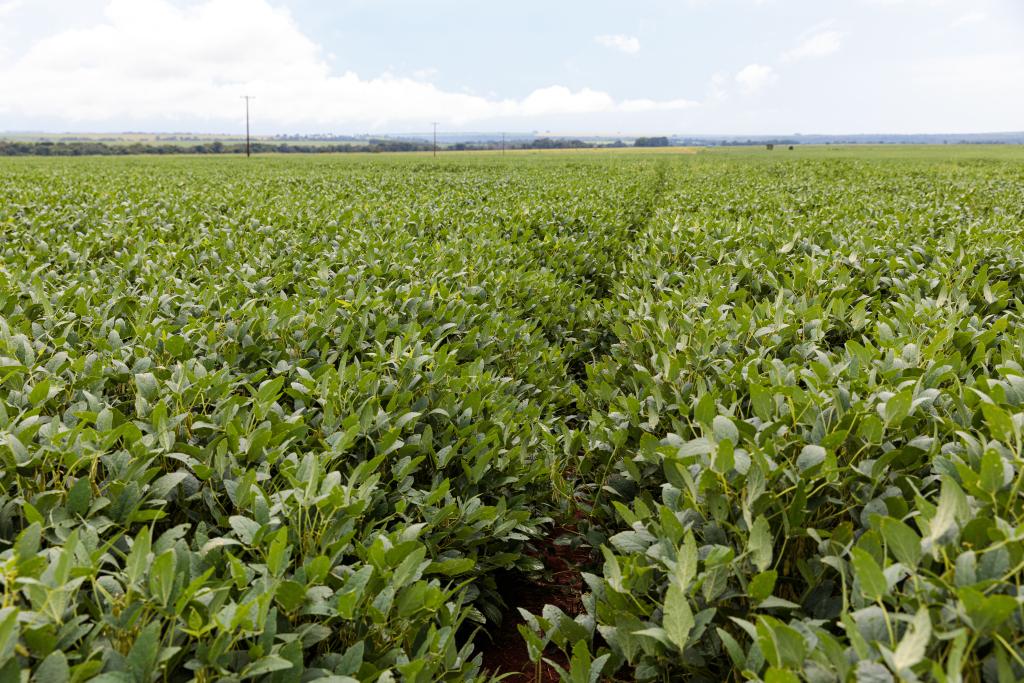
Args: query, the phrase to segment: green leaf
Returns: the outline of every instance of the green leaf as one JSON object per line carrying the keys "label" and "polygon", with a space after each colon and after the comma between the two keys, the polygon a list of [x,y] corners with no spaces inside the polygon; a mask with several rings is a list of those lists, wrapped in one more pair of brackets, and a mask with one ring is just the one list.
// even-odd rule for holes
{"label": "green leaf", "polygon": [[932,549],[933,555],[937,557],[938,547],[952,542],[959,527],[958,522],[967,518],[969,514],[969,509],[965,494],[951,477],[943,477],[942,482],[939,501],[934,515],[929,522],[929,534],[925,539],[926,545]]}
{"label": "green leaf", "polygon": [[959,588],[957,593],[968,619],[973,627],[980,632],[986,633],[994,630],[1003,624],[1020,606],[1016,599],[1006,595],[998,595],[986,596],[979,591],[969,587]]}
{"label": "green leaf", "polygon": [[41,541],[42,527],[40,523],[34,522],[24,529],[18,536],[14,546],[14,554],[20,560],[27,560],[32,558],[39,552]]}
{"label": "green leaf", "polygon": [[851,552],[853,568],[860,587],[861,592],[868,601],[879,601],[887,595],[888,587],[884,573],[875,560],[869,553],[860,548],[853,548]]}
{"label": "green leaf", "polygon": [[685,593],[689,588],[690,584],[697,574],[698,553],[695,540],[692,531],[687,529],[683,538],[683,544],[677,551],[677,557],[675,569],[673,577],[677,584]]}
{"label": "green leaf", "polygon": [[396,429],[401,429],[410,422],[417,419],[422,413],[413,411],[404,414],[397,419],[394,423]]}
{"label": "green leaf", "polygon": [[643,636],[658,641],[667,647],[671,648],[675,645],[669,637],[664,628],[660,627],[651,627],[649,628],[633,631],[633,635]]}
{"label": "green leaf", "polygon": [[267,567],[272,576],[279,577],[285,572],[285,565],[290,554],[290,550],[288,544],[288,532],[287,528],[280,528],[274,535],[267,554]]}
{"label": "green leaf", "polygon": [[105,407],[98,413],[95,424],[96,430],[101,433],[109,431],[113,428],[113,413],[110,409]]}
{"label": "green leaf", "polygon": [[855,671],[856,683],[893,683],[894,679],[888,669],[877,661],[862,660],[857,663]]}
{"label": "green leaf", "polygon": [[36,670],[35,679],[36,683],[67,683],[70,679],[70,670],[67,659],[64,653],[60,651],[54,651],[41,662]]}
{"label": "green leaf", "polygon": [[18,438],[13,434],[9,433],[4,436],[6,445],[10,450],[14,458],[15,463],[19,466],[27,465],[33,461],[32,455]]}
{"label": "green leaf", "polygon": [[137,683],[137,680],[133,678],[130,674],[120,671],[111,671],[102,673],[94,678],[89,679],[89,683]]}
{"label": "green leaf", "polygon": [[771,565],[773,557],[773,541],[768,520],[763,516],[759,516],[754,522],[750,530],[747,549],[750,554],[751,561],[759,572],[767,570]]}
{"label": "green leaf", "polygon": [[746,662],[746,655],[736,639],[729,633],[720,627],[716,627],[716,632],[728,653],[734,669],[742,669]]}
{"label": "green leaf", "polygon": [[916,532],[903,522],[889,517],[881,518],[880,530],[889,550],[896,559],[911,569],[917,566],[923,554],[921,540]]}
{"label": "green leaf", "polygon": [[363,661],[365,645],[364,641],[360,641],[347,648],[341,657],[335,670],[340,674],[345,675],[356,675]]}
{"label": "green leaf", "polygon": [[156,399],[158,394],[158,384],[156,378],[152,373],[140,373],[135,375],[135,380],[139,395],[140,395],[148,401],[152,401]]}
{"label": "green leaf", "polygon": [[29,395],[29,401],[33,406],[37,406],[45,401],[49,397],[50,383],[49,379],[43,379],[34,386]]}
{"label": "green leaf", "polygon": [[170,335],[164,342],[164,348],[172,357],[182,357],[186,349],[186,342],[184,338],[179,335]]}
{"label": "green leaf", "polygon": [[1006,444],[1012,445],[1014,441],[1014,436],[1015,432],[1013,422],[1010,416],[1000,407],[991,403],[985,402],[981,402],[981,409],[987,426],[992,437]]}
{"label": "green leaf", "polygon": [[518,624],[517,629],[526,644],[528,656],[532,662],[537,662],[541,660],[545,648],[547,644],[547,640],[542,638],[532,629],[525,624]]}
{"label": "green leaf", "polygon": [[612,536],[608,541],[619,551],[625,554],[638,553],[642,554],[649,548],[656,539],[649,533],[645,531],[639,531],[632,530],[621,532]]}
{"label": "green leaf", "polygon": [[799,632],[776,619],[762,615],[758,620],[756,628],[757,640],[767,661],[777,668],[794,668],[800,671],[807,653],[804,638]]}
{"label": "green leaf", "polygon": [[27,520],[31,524],[43,525],[47,523],[46,519],[42,515],[37,508],[27,501],[22,503],[22,510]]}
{"label": "green leaf", "polygon": [[735,468],[735,456],[733,443],[730,439],[725,439],[718,443],[713,462],[713,471],[723,474],[730,472]]}
{"label": "green leaf", "polygon": [[183,481],[188,477],[188,472],[178,471],[163,475],[151,484],[149,492],[154,498],[162,499]]}
{"label": "green leaf", "polygon": [[906,634],[904,635],[892,657],[894,669],[898,672],[902,673],[924,660],[931,636],[932,628],[930,618],[927,607],[922,607],[918,611]]}
{"label": "green leaf", "polygon": [[90,480],[85,477],[78,478],[68,491],[67,509],[70,514],[82,516],[88,511],[92,496],[92,488]]}
{"label": "green leaf", "polygon": [[136,681],[149,681],[155,668],[160,648],[159,638],[160,634],[160,621],[153,621],[143,628],[136,638],[126,659],[128,667]]}
{"label": "green leaf", "polygon": [[709,393],[705,393],[698,401],[694,410],[694,418],[699,423],[710,426],[717,412],[714,397]]}
{"label": "green leaf", "polygon": [[242,679],[252,678],[274,672],[292,669],[294,664],[288,660],[276,655],[271,654],[263,657],[244,668],[241,674]]}
{"label": "green leaf", "polygon": [[125,564],[125,572],[129,583],[136,586],[149,571],[149,556],[151,548],[150,530],[147,526],[139,531],[132,543],[132,547]]}
{"label": "green leaf", "polygon": [[775,667],[771,667],[766,671],[764,679],[765,683],[800,683],[800,678],[795,674],[788,670]]}
{"label": "green leaf", "polygon": [[825,449],[817,445],[809,444],[804,446],[796,462],[797,467],[802,473],[824,462],[827,454]]}
{"label": "green leaf", "polygon": [[732,420],[724,416],[718,415],[713,418],[712,425],[712,429],[716,440],[720,442],[728,439],[733,445],[739,444],[739,432]]}
{"label": "green leaf", "polygon": [[748,584],[747,589],[747,593],[752,600],[759,602],[769,597],[774,589],[777,578],[777,572],[773,570],[759,572]]}
{"label": "green leaf", "polygon": [[252,545],[261,528],[260,524],[244,516],[234,515],[229,518],[229,523],[239,540],[246,545]]}
{"label": "green leaf", "polygon": [[756,415],[764,422],[769,422],[773,415],[775,409],[774,398],[773,394],[767,389],[757,384],[752,384],[749,385],[752,406]]}
{"label": "green leaf", "polygon": [[913,395],[911,390],[905,390],[894,395],[885,403],[885,419],[888,424],[898,424],[909,415],[911,409],[913,404]]}
{"label": "green leaf", "polygon": [[996,494],[1005,485],[1004,476],[1004,463],[1002,458],[996,450],[992,449],[987,449],[982,456],[979,482],[982,489],[991,495]]}
{"label": "green leaf", "polygon": [[391,579],[392,588],[399,589],[414,581],[418,580],[425,566],[424,561],[427,547],[420,545],[405,557],[401,563],[395,570]]}
{"label": "green leaf", "polygon": [[426,573],[437,574],[441,574],[447,576],[454,576],[471,571],[475,567],[476,563],[472,558],[454,558],[445,560],[432,562],[426,569]]}
{"label": "green leaf", "polygon": [[14,656],[19,636],[19,631],[18,616],[19,610],[13,607],[0,608],[0,666],[8,661]]}
{"label": "green leaf", "polygon": [[174,585],[174,575],[176,560],[175,550],[171,549],[157,556],[149,570],[149,584],[150,592],[160,605],[165,607],[170,603]]}
{"label": "green leaf", "polygon": [[662,625],[670,640],[681,652],[685,649],[689,634],[694,625],[694,619],[691,608],[684,592],[675,582],[671,582],[666,592],[663,621]]}
{"label": "green leaf", "polygon": [[363,598],[363,594],[374,572],[374,567],[370,565],[365,565],[350,576],[342,588],[338,596],[338,614],[345,619],[351,619],[355,614],[356,607]]}

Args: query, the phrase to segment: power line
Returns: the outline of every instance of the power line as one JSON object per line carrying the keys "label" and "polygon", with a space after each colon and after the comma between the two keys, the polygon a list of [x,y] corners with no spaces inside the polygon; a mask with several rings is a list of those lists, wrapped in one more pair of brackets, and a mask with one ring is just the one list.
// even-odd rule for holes
{"label": "power line", "polygon": [[249,108],[250,100],[255,98],[254,96],[245,95],[241,96],[245,101],[246,121],[246,155],[248,159],[251,155],[250,132],[250,119]]}

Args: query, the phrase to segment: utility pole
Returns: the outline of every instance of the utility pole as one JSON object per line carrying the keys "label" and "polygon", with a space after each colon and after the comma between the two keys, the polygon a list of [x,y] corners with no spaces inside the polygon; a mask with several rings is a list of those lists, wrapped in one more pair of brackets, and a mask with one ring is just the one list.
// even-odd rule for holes
{"label": "utility pole", "polygon": [[501,152],[503,156],[505,153],[505,134],[503,131],[502,135],[501,148]]}
{"label": "utility pole", "polygon": [[438,122],[433,122],[433,156],[436,157],[437,149],[437,130]]}
{"label": "utility pole", "polygon": [[252,96],[244,95],[241,97],[245,100],[246,120],[246,155],[248,159],[251,155],[250,132],[250,127],[249,106],[250,100],[255,98]]}

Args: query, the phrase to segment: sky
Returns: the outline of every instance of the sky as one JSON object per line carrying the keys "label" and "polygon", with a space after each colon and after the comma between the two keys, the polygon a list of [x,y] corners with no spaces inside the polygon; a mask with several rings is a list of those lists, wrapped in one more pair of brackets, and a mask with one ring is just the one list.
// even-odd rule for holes
{"label": "sky", "polygon": [[624,134],[962,133],[1024,130],[1024,0],[517,0],[45,0],[0,0],[0,131],[62,131],[237,132],[244,127],[243,93],[252,95],[253,133],[406,133],[428,131],[435,120],[442,131],[550,132],[556,134]]}

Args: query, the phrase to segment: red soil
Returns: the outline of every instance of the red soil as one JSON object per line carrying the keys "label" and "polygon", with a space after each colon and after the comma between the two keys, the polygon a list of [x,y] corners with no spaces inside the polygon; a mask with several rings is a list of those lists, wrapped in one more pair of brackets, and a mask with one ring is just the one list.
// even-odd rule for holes
{"label": "red soil", "polygon": [[[557,529],[539,543],[531,555],[543,563],[545,570],[542,578],[519,578],[509,581],[502,589],[503,596],[508,607],[499,628],[481,639],[484,668],[493,674],[513,674],[502,680],[512,683],[557,683],[559,678],[554,668],[545,662],[541,663],[540,678],[536,678],[534,663],[530,661],[525,643],[517,628],[524,621],[517,608],[521,608],[539,616],[545,604],[555,605],[571,617],[583,612],[582,595],[585,589],[579,569],[593,563],[592,552],[588,549],[556,544],[556,538],[575,534],[571,529]],[[545,650],[545,656],[567,669],[568,663],[564,655],[554,645]]]}

